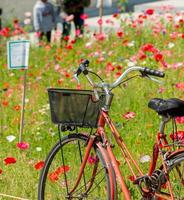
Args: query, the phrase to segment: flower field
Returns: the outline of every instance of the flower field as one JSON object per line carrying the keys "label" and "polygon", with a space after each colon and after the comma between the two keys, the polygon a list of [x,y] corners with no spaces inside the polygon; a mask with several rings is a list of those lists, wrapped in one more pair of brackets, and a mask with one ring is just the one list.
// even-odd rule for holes
{"label": "flower field", "polygon": [[[23,35],[29,39],[29,35],[26,31],[26,28],[20,27],[17,20],[13,21],[11,27],[5,27],[0,30],[0,199],[9,199],[1,195],[5,194],[34,200],[37,199],[37,190],[40,171],[44,165],[44,160],[50,149],[58,141],[57,126],[51,122],[47,90],[48,87],[82,89],[91,89],[85,78],[81,75],[79,84],[72,77],[80,62],[84,59],[90,60],[90,68],[105,80],[111,82],[120,76],[126,68],[135,65],[145,66],[155,69],[163,70],[167,76],[162,80],[163,84],[158,84],[147,79],[143,79],[139,78],[131,80],[120,88],[114,90],[114,97],[110,113],[122,136],[138,162],[145,172],[148,168],[153,144],[159,125],[159,118],[155,112],[147,108],[147,104],[150,99],[155,97],[164,98],[179,98],[184,100],[184,13],[176,12],[168,8],[163,8],[161,13],[157,13],[154,9],[149,9],[138,15],[128,15],[122,18],[120,14],[114,14],[111,19],[104,21],[98,21],[99,24],[112,23],[116,20],[121,21],[121,28],[111,32],[105,33],[94,33],[90,32],[86,24],[86,31],[84,36],[75,40],[67,36],[60,45],[54,42],[50,45],[42,42],[39,47],[32,45],[30,51],[29,66],[27,72],[26,88],[25,111],[25,121],[22,142],[19,141],[19,135],[23,86],[24,70],[8,70],[7,65],[7,57],[6,42],[15,36]],[[115,150],[116,154],[124,175],[128,181],[132,195],[137,199],[137,190],[131,182],[130,172],[126,168],[126,167],[119,151]],[[182,131],[184,122],[183,118],[177,118],[178,130]],[[170,124],[167,126],[168,135],[172,132]],[[54,34],[54,40],[58,40],[59,31]],[[72,170],[69,165],[67,170]]]}

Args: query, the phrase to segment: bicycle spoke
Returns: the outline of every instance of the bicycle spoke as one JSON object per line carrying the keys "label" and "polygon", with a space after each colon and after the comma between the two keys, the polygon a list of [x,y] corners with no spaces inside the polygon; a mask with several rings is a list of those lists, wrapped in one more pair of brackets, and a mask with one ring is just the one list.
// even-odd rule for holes
{"label": "bicycle spoke", "polygon": [[84,170],[82,176],[82,178],[77,187],[75,191],[71,194],[70,192],[73,188],[75,186],[82,160],[85,153],[87,140],[81,136],[75,135],[73,136],[69,136],[69,138],[66,137],[66,142],[62,140],[58,146],[54,149],[51,162],[46,163],[47,170],[45,171],[46,173],[42,175],[44,182],[40,187],[42,188],[40,194],[44,193],[44,198],[42,197],[38,200],[58,200],[64,199],[68,200],[72,199],[76,199],[83,200],[81,199],[98,200],[106,200],[110,198],[110,193],[109,180],[106,167],[104,162],[100,162],[102,158],[100,152],[96,152],[95,148],[92,149],[90,153],[90,158],[87,162]]}

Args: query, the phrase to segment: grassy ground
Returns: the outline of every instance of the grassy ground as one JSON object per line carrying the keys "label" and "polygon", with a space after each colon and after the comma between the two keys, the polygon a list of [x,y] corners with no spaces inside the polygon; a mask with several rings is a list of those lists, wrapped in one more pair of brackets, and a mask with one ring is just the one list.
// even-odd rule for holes
{"label": "grassy ground", "polygon": [[[6,62],[6,43],[7,38],[1,36],[0,73],[0,110],[0,126],[1,130],[0,141],[0,183],[0,193],[8,194],[29,199],[37,199],[37,190],[40,171],[35,169],[35,164],[44,160],[48,152],[58,139],[57,126],[51,123],[48,102],[47,88],[51,87],[68,88],[76,88],[77,84],[72,78],[72,74],[76,69],[81,59],[90,59],[90,69],[96,72],[106,80],[110,82],[114,81],[129,65],[135,64],[165,71],[166,75],[163,81],[163,85],[156,84],[146,79],[134,79],[121,87],[114,90],[114,97],[110,113],[128,146],[140,165],[146,171],[149,163],[140,163],[140,158],[145,155],[151,155],[151,148],[157,132],[159,123],[159,118],[155,112],[147,108],[147,104],[150,99],[155,97],[166,98],[174,97],[183,99],[184,83],[183,56],[184,42],[183,35],[184,27],[180,20],[181,14],[177,16],[173,14],[168,18],[166,14],[158,17],[155,14],[151,15],[143,15],[133,20],[131,17],[122,21],[122,29],[112,34],[91,36],[89,32],[85,38],[79,39],[74,43],[69,42],[61,46],[44,44],[40,47],[31,47],[30,54],[29,68],[27,72],[26,104],[25,109],[25,125],[24,129],[23,140],[29,144],[29,148],[25,150],[20,150],[17,146],[19,139],[20,108],[21,104],[23,79],[24,71],[20,70],[8,70]],[[122,166],[123,173],[127,178],[130,174],[125,167],[121,154],[117,151],[116,155]],[[86,80],[81,75],[81,89],[91,89]],[[130,111],[135,113],[135,117],[129,121],[122,116]],[[16,163],[6,165],[4,160],[8,157],[12,157],[16,159]],[[8,141],[7,137],[12,135],[16,137],[12,142]],[[144,47],[150,43],[154,48],[147,50]],[[134,194],[135,192],[131,184],[131,190]],[[7,199],[7,197],[0,197],[0,199]],[[167,133],[171,132],[168,127]],[[137,192],[134,199],[136,199]]]}

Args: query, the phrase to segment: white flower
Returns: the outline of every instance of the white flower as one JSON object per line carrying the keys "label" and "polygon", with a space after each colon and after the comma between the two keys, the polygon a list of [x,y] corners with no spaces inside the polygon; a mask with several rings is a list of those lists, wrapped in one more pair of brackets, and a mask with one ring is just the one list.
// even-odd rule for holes
{"label": "white flower", "polygon": [[174,47],[175,45],[175,44],[170,42],[168,45],[168,49],[169,47],[170,49]]}
{"label": "white flower", "polygon": [[7,142],[13,142],[14,141],[16,137],[14,135],[10,135],[5,138],[9,141]]}
{"label": "white flower", "polygon": [[36,151],[40,152],[41,150],[42,152],[42,148],[40,147],[36,147]]}
{"label": "white flower", "polygon": [[24,20],[24,24],[27,25],[31,24],[31,19],[28,18]]}
{"label": "white flower", "polygon": [[135,45],[135,41],[132,41],[128,43],[127,46],[132,47]]}
{"label": "white flower", "polygon": [[150,161],[151,159],[149,155],[145,155],[141,157],[140,160],[141,163],[145,163]]}

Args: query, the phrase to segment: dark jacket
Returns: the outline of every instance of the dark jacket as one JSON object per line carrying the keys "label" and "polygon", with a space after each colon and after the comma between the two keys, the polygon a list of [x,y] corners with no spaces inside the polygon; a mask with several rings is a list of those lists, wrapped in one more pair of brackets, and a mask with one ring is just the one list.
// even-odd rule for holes
{"label": "dark jacket", "polygon": [[90,4],[90,0],[59,0],[61,3],[62,10],[68,14],[79,13],[83,11],[84,9],[84,7],[88,7]]}

